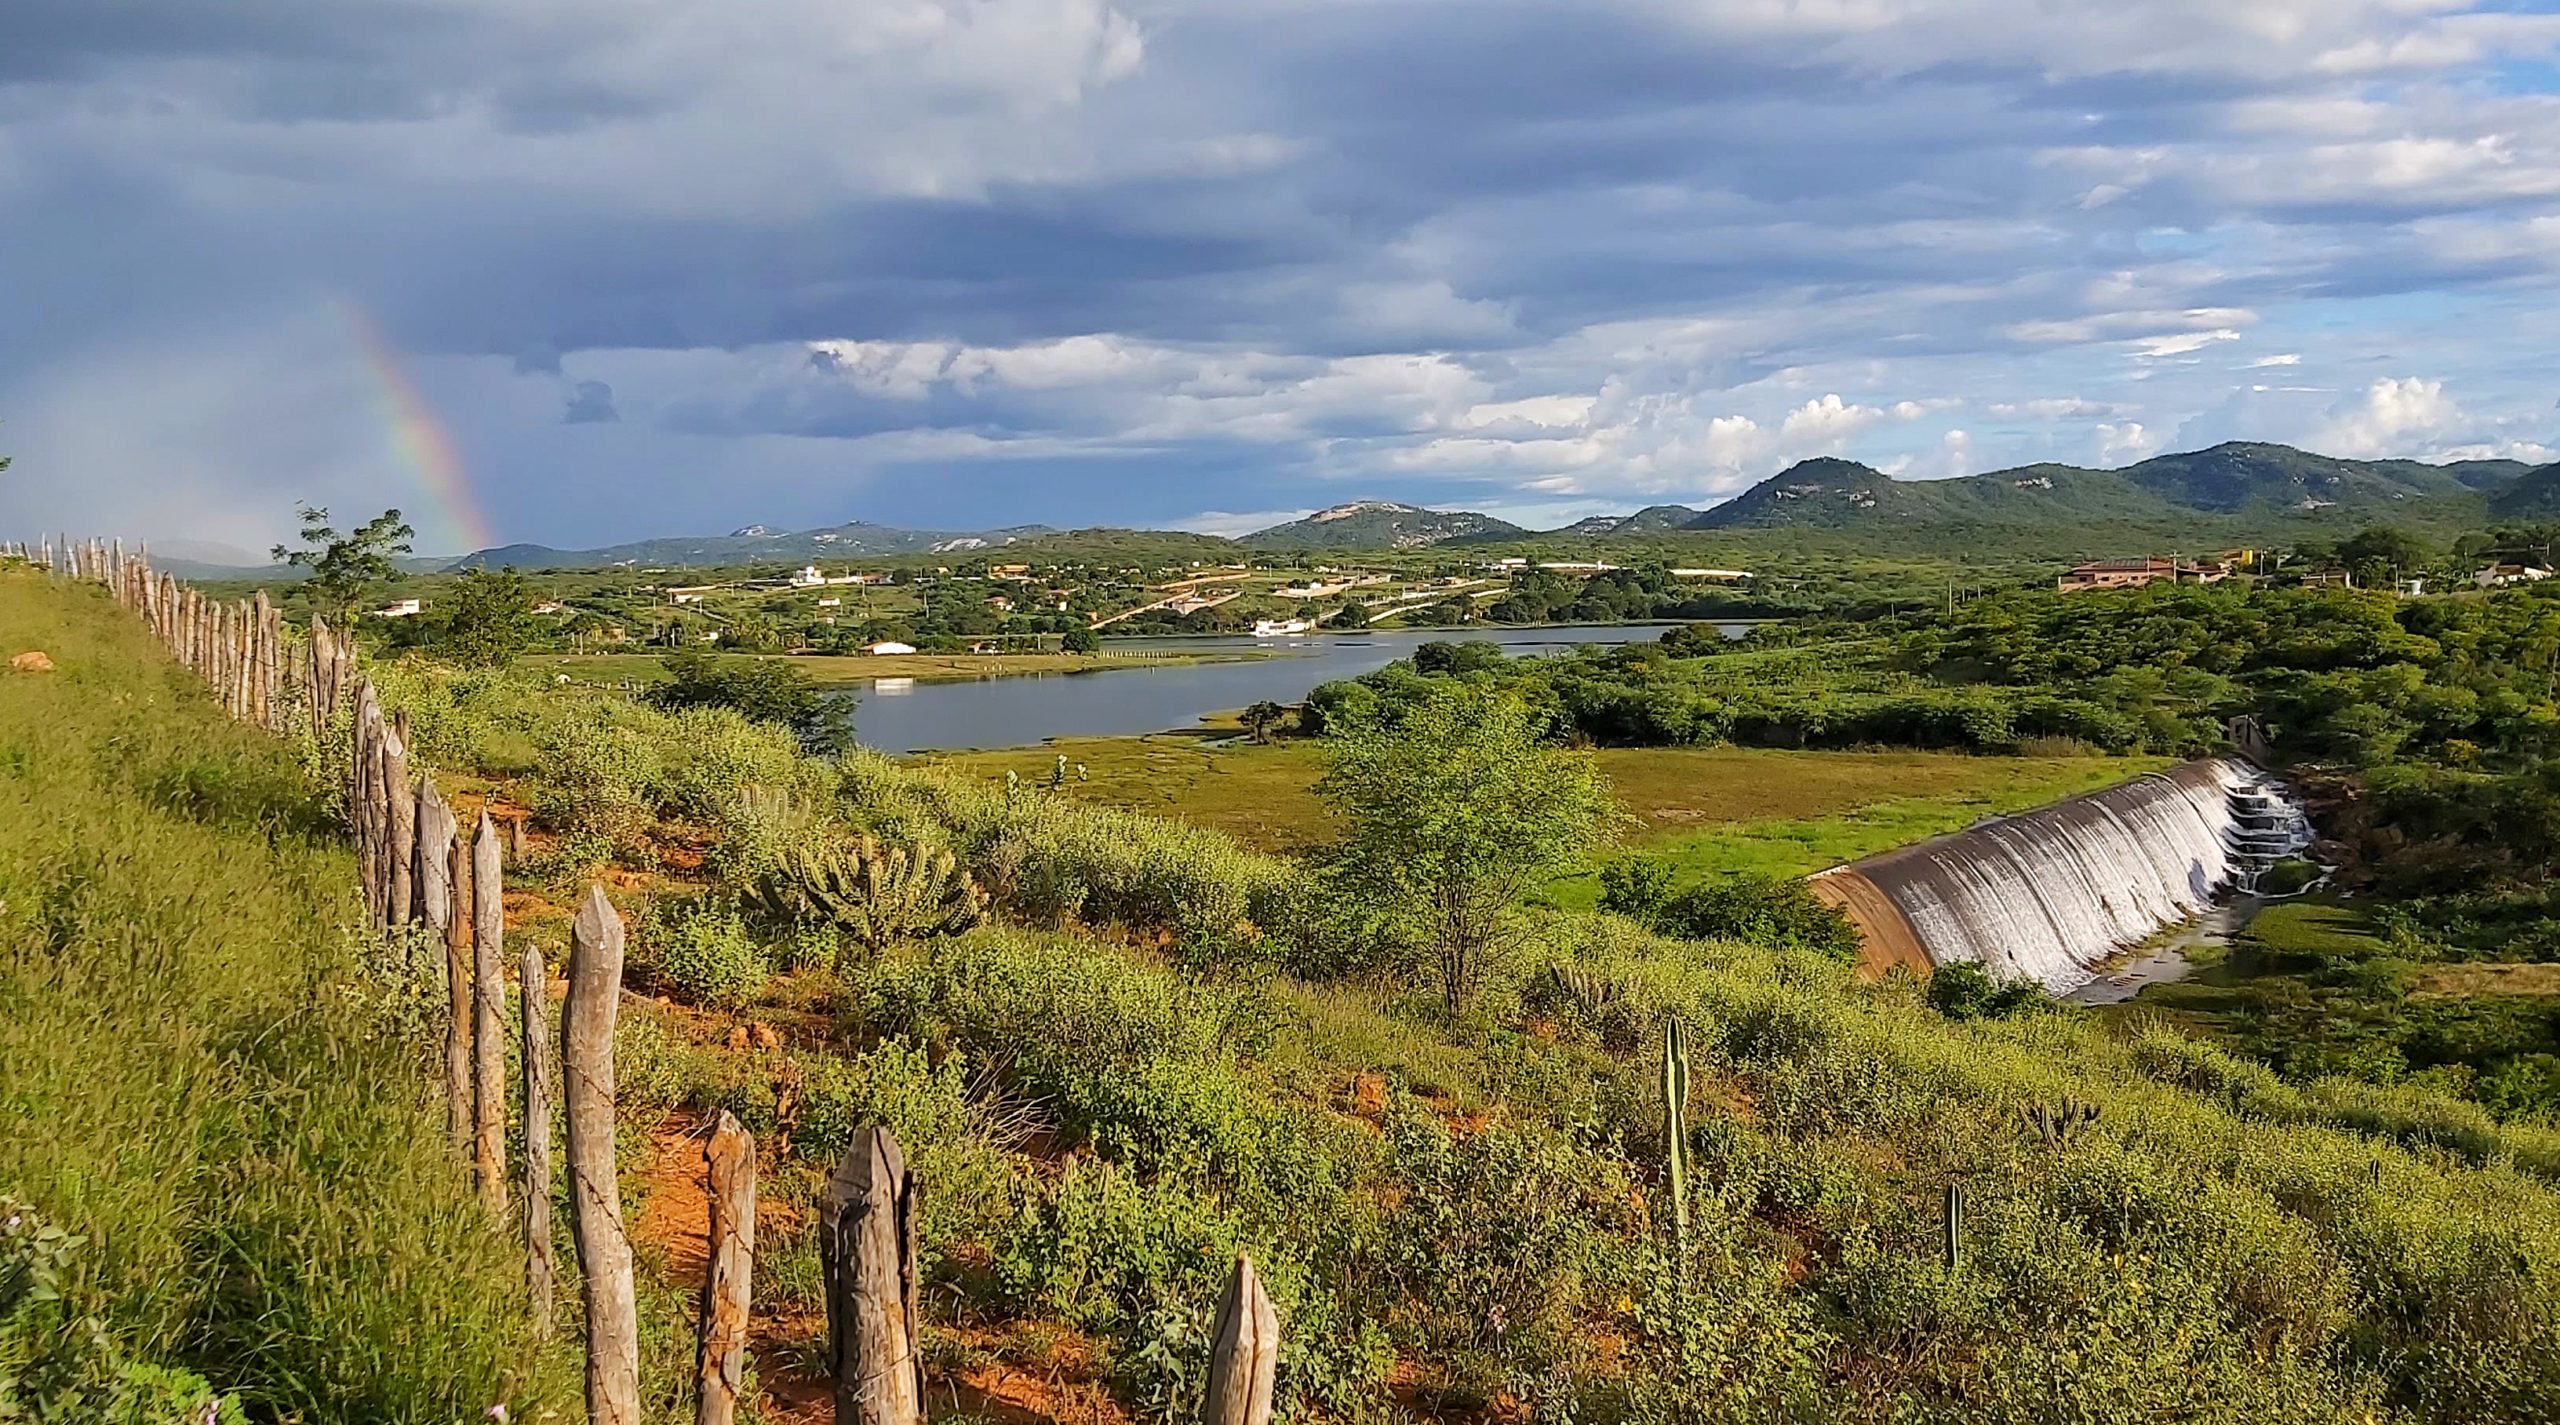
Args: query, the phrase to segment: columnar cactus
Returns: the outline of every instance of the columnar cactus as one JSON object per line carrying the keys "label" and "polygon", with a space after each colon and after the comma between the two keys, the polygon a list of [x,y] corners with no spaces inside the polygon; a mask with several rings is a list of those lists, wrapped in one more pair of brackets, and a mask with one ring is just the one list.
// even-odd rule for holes
{"label": "columnar cactus", "polygon": [[1951,1276],[1960,1270],[1962,1261],[1963,1216],[1964,1194],[1961,1184],[1950,1182],[1945,1189],[1943,1219],[1943,1258],[1945,1269]]}
{"label": "columnar cactus", "polygon": [[875,951],[894,940],[958,933],[976,924],[985,914],[989,898],[948,849],[887,846],[867,835],[851,842],[796,845],[782,852],[780,867],[760,878],[752,895],[760,909],[778,918],[804,924],[833,924]]}
{"label": "columnar cactus", "polygon": [[1689,1095],[1689,1058],[1685,1028],[1676,1016],[1667,1018],[1664,1025],[1661,1088],[1666,1115],[1666,1165],[1667,1189],[1671,1199],[1675,1239],[1681,1261],[1687,1261],[1689,1226],[1689,1152],[1687,1106]]}

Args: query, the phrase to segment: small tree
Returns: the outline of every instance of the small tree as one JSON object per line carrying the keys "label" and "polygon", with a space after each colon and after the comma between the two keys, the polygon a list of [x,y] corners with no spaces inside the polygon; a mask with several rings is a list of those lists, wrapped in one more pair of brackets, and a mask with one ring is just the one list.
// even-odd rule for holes
{"label": "small tree", "polygon": [[433,611],[436,647],[450,659],[469,666],[507,667],[539,640],[543,631],[532,590],[523,576],[512,568],[499,571],[472,570],[454,579]]}
{"label": "small tree", "polygon": [[1319,794],[1347,827],[1332,861],[1337,872],[1384,911],[1408,920],[1437,957],[1444,1003],[1452,1013],[1463,1011],[1506,934],[1511,907],[1531,885],[1574,867],[1596,840],[1612,806],[1606,785],[1586,755],[1540,744],[1530,712],[1513,696],[1462,684],[1435,689],[1394,726],[1356,725],[1333,737]]}
{"label": "small tree", "polygon": [[781,660],[764,658],[723,658],[688,649],[661,660],[670,680],[651,691],[651,701],[664,708],[727,707],[746,717],[791,728],[811,751],[836,753],[850,745],[849,703],[823,694],[801,670]]}
{"label": "small tree", "polygon": [[1100,637],[1090,626],[1076,626],[1067,630],[1063,636],[1062,647],[1066,653],[1091,655],[1100,652]]}
{"label": "small tree", "polygon": [[1289,710],[1277,701],[1263,700],[1248,706],[1240,715],[1240,722],[1250,737],[1257,742],[1269,742],[1275,732],[1285,724],[1289,716]]}
{"label": "small tree", "polygon": [[410,552],[414,532],[397,509],[391,509],[351,533],[342,535],[331,524],[328,509],[306,505],[299,507],[301,549],[278,544],[270,552],[277,561],[310,571],[304,587],[314,609],[344,624],[368,590],[393,578],[398,572],[394,559]]}

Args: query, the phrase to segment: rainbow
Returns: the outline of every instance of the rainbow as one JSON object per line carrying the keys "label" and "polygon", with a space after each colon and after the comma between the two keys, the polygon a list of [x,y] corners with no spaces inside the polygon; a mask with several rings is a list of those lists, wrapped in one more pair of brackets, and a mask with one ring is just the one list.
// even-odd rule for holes
{"label": "rainbow", "polygon": [[433,518],[441,520],[442,528],[422,530],[421,545],[433,549],[458,540],[464,553],[493,547],[499,542],[470,485],[468,473],[454,443],[425,398],[405,372],[397,352],[373,318],[351,299],[340,299],[339,306],[359,348],[382,407],[392,453],[413,472]]}

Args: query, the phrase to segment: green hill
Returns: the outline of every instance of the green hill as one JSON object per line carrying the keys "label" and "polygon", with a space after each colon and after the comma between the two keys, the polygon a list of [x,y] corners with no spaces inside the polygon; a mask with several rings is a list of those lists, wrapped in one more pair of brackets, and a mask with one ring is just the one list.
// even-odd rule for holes
{"label": "green hill", "polygon": [[2116,471],[2038,464],[1946,480],[1902,482],[1858,462],[1829,458],[1801,462],[1699,517],[1689,528],[1707,530],[1780,529],[1876,532],[1964,527],[1990,537],[2044,540],[2102,524],[2153,530],[2168,538],[2264,538],[2385,519],[2440,526],[2477,523],[2485,508],[2481,492],[2508,484],[2527,471],[2519,461],[2477,461],[2441,466],[2403,460],[2357,462],[2270,444],[2229,443],[2198,451],[2159,456]]}
{"label": "green hill", "polygon": [[1249,534],[1240,541],[1249,548],[1276,550],[1323,549],[1402,550],[1462,539],[1497,538],[1526,533],[1520,527],[1480,513],[1439,511],[1389,501],[1365,500],[1338,505],[1302,519]]}
{"label": "green hill", "polygon": [[2528,470],[2507,484],[2490,499],[2489,510],[2492,515],[2504,519],[2541,520],[2560,519],[2560,461]]}

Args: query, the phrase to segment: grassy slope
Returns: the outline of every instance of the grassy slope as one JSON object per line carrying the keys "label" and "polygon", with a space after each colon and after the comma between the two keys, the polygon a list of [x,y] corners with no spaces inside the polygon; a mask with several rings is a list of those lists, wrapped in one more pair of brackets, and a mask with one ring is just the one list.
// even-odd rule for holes
{"label": "grassy slope", "polygon": [[80,1295],[143,1358],[192,1366],[266,1415],[311,1421],[470,1420],[501,1399],[526,1421],[570,1405],[557,1364],[534,1350],[520,1310],[516,1250],[473,1209],[442,1147],[442,1122],[427,1109],[416,1062],[381,1038],[348,994],[353,869],[331,829],[316,822],[289,750],[220,719],[209,699],[97,590],[57,591],[22,573],[0,572],[0,649],[45,649],[60,666],[54,674],[0,677],[0,938],[0,1186],[92,1242]]}
{"label": "grassy slope", "polygon": [[[1595,755],[1631,819],[1624,832],[1630,848],[1669,860],[1682,884],[1720,873],[1802,874],[2123,780],[2163,764],[2163,759],[2079,757],[1999,758],[1916,751],[1810,752],[1716,747],[1602,750]],[[1164,734],[1133,738],[1062,739],[1041,747],[935,755],[922,760],[970,776],[999,781],[1008,770],[1031,782],[1047,778],[1058,754],[1090,772],[1069,790],[1079,800],[1181,819],[1270,851],[1298,850],[1330,835],[1311,787],[1321,774],[1320,750],[1311,742],[1223,746],[1196,735]],[[1559,904],[1589,905],[1597,886],[1587,875],[1556,887]]]}
{"label": "grassy slope", "polygon": [[[2297,1084],[2154,1025],[2119,1034],[2070,1010],[1970,1025],[1939,1019],[1908,982],[1857,986],[1842,967],[1740,947],[1658,941],[1611,917],[1536,915],[1476,1015],[1455,1024],[1394,984],[1212,969],[1145,902],[1218,901],[1222,878],[1271,870],[1198,834],[860,755],[838,768],[738,767],[741,778],[823,777],[839,812],[894,836],[945,835],[973,855],[1015,845],[1014,894],[1078,876],[1119,905],[1062,935],[1003,926],[778,975],[733,1009],[651,981],[673,942],[651,916],[634,921],[634,973],[675,1002],[635,1001],[621,1046],[629,1126],[658,1124],[660,1151],[633,1204],[661,1298],[682,1299],[693,1149],[673,1132],[716,1103],[777,1147],[766,1180],[774,1230],[759,1242],[758,1376],[791,1401],[816,1399],[817,1278],[807,1205],[854,1124],[891,1121],[925,1182],[926,1368],[965,1405],[1031,1381],[1074,1391],[1073,1420],[1187,1410],[1208,1308],[1233,1249],[1255,1254],[1289,1323],[1281,1393],[1327,1399],[1334,1419],[1522,1418],[1495,1398],[1525,1390],[1588,1421],[1661,1420],[1675,1397],[1709,1420],[2032,1421],[2078,1419],[2491,1421],[2560,1420],[2560,1136],[2419,1091]],[[481,678],[406,689],[426,757],[444,770],[608,715],[683,784],[723,742],[711,726],[573,690],[523,690]],[[1669,1385],[1656,1044],[1666,1012],[1688,1020],[1698,1058],[1695,1345],[1688,1381]],[[630,891],[700,882],[697,835],[676,817],[615,882]],[[2068,1093],[2105,1109],[2086,1141],[2057,1153],[2034,1141],[2018,1110]],[[1940,1267],[1938,1205],[1949,1181],[1967,1187],[1962,1269]],[[1557,990],[1542,967],[1564,959],[1616,991],[1595,1009]],[[727,1049],[741,1017],[779,1028],[779,1049]],[[540,806],[539,772],[510,794]]]}

